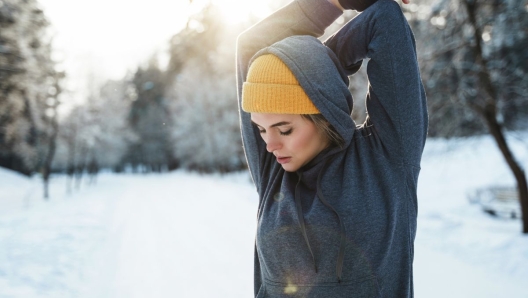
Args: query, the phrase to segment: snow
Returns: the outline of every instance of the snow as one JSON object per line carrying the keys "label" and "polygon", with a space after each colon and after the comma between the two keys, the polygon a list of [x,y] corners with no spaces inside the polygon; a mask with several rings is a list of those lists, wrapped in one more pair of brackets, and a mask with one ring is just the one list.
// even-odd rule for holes
{"label": "snow", "polygon": [[[41,182],[36,178],[28,178],[0,168],[0,297],[51,297],[55,298],[68,297],[251,297],[253,292],[253,251],[257,195],[246,172],[226,175],[202,175],[180,171],[167,174],[141,175],[102,173],[94,186],[83,183],[80,189],[68,194],[66,176],[55,176],[52,180],[50,201],[41,200]],[[427,140],[419,183],[419,212],[417,238],[415,244],[414,281],[415,297],[491,297],[528,297],[528,288],[524,285],[528,277],[528,236],[522,235],[520,219],[494,218],[483,212],[478,205],[468,203],[467,194],[476,188],[497,185],[514,186],[514,180],[492,140],[488,136],[463,140]],[[524,168],[528,168],[528,145],[520,140],[511,138],[514,153]]]}

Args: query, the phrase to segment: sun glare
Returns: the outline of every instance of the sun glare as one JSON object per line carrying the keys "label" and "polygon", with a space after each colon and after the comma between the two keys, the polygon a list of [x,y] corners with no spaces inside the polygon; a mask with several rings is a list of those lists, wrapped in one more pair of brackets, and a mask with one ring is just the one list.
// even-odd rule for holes
{"label": "sun glare", "polygon": [[262,18],[266,16],[272,12],[267,1],[249,0],[194,0],[192,4],[197,4],[198,6],[202,6],[208,3],[211,3],[216,6],[219,11],[221,15],[220,17],[226,22],[232,24],[237,24],[245,21],[252,17]]}

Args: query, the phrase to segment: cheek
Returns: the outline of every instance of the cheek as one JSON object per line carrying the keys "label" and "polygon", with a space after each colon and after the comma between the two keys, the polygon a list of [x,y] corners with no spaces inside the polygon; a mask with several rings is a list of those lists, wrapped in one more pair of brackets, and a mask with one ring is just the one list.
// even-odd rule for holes
{"label": "cheek", "polygon": [[300,154],[306,153],[307,155],[307,151],[310,151],[314,137],[314,132],[311,130],[304,130],[295,138],[291,140],[291,149]]}

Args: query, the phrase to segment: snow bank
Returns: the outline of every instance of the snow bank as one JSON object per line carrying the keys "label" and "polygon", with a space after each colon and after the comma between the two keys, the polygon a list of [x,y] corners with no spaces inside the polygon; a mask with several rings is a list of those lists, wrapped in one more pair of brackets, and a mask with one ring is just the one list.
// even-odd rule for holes
{"label": "snow bank", "polygon": [[4,168],[0,168],[0,215],[4,213],[26,208],[31,204],[36,195],[42,191],[38,180],[36,177],[32,178],[28,178],[28,177]]}
{"label": "snow bank", "polygon": [[[528,236],[521,234],[521,220],[514,219],[495,218],[481,211],[481,206],[469,203],[467,196],[477,188],[493,186],[515,186],[515,180],[493,140],[489,137],[477,137],[468,139],[440,140],[428,140],[423,158],[418,190],[419,205],[418,228],[416,241],[415,282],[417,297],[456,297],[452,295],[444,295],[447,290],[432,291],[426,287],[438,288],[440,282],[451,292],[458,292],[457,297],[528,297],[528,291],[519,286],[528,278]],[[523,137],[510,136],[509,140],[516,158],[524,168],[528,169],[528,134]],[[438,284],[425,283],[426,276],[434,277]]]}

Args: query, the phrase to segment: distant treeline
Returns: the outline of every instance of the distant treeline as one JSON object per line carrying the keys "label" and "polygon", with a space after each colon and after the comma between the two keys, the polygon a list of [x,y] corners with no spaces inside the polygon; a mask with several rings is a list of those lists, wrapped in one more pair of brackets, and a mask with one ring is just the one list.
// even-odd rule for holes
{"label": "distant treeline", "polygon": [[[89,172],[93,174],[103,168],[118,171],[157,172],[183,168],[206,172],[225,172],[243,169],[246,165],[239,133],[235,78],[235,44],[237,34],[258,20],[236,26],[224,24],[211,5],[190,19],[186,27],[171,39],[168,66],[161,68],[155,56],[121,80],[107,82],[90,90],[84,105],[77,106],[65,117],[58,120],[56,110],[60,100],[67,101],[69,96],[61,93],[61,79],[65,75],[56,71],[51,55],[50,39],[45,36],[47,21],[34,0],[22,1],[4,0],[0,6],[0,165],[28,175],[35,173],[64,172],[70,174]],[[525,0],[432,0],[403,6],[404,12],[415,32],[420,66],[429,101],[430,123],[429,135],[435,137],[468,136],[487,132],[486,113],[493,107],[497,123],[506,129],[526,129],[528,124],[528,50],[528,13]],[[351,77],[351,90],[355,96],[355,121],[360,124],[365,117],[364,100],[367,83],[364,67],[360,73]],[[349,12],[340,20],[341,24],[354,16]],[[491,86],[481,83],[487,74]]]}

